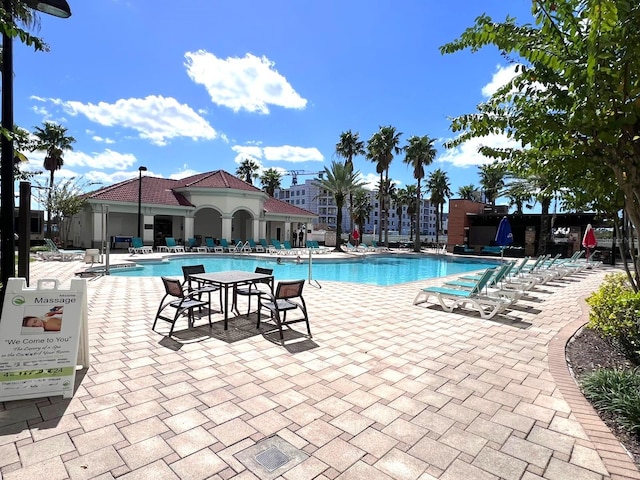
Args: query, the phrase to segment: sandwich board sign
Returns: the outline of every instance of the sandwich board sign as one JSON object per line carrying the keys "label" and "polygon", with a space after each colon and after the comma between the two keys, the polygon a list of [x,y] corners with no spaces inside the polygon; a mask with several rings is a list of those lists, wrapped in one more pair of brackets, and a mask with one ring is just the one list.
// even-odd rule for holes
{"label": "sandwich board sign", "polygon": [[88,368],[87,284],[85,279],[72,279],[69,290],[60,288],[58,280],[52,279],[38,280],[36,288],[27,288],[25,278],[10,278],[7,285],[0,323],[0,401],[5,401],[61,395],[66,399],[73,396],[77,364]]}

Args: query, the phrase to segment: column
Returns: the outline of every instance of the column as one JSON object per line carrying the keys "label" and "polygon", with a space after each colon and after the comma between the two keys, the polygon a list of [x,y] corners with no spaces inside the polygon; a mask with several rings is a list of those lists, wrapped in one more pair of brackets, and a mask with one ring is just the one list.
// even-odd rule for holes
{"label": "column", "polygon": [[230,241],[233,235],[232,228],[232,216],[223,215],[222,218],[222,234],[221,236],[229,241]]}

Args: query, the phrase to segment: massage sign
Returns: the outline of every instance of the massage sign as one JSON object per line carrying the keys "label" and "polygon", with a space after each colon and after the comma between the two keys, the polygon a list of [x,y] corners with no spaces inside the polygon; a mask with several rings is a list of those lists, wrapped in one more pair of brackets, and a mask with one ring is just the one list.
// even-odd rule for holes
{"label": "massage sign", "polygon": [[[36,289],[25,288],[26,284],[23,279],[10,279],[8,284],[0,322],[0,401],[61,395],[69,399],[73,394],[81,331],[86,332],[86,280],[74,279],[69,290],[59,289],[57,280],[39,281]],[[46,288],[50,284],[54,288]]]}

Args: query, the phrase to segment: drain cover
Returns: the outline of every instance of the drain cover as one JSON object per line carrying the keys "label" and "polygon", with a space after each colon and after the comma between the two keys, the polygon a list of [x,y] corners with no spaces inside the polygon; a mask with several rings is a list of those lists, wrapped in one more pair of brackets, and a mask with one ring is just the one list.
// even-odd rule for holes
{"label": "drain cover", "polygon": [[273,435],[264,439],[252,446],[235,454],[234,457],[256,476],[262,480],[274,480],[277,478],[282,478],[283,473],[290,470],[305,460],[309,457],[305,452],[295,447],[277,435]]}
{"label": "drain cover", "polygon": [[255,460],[266,469],[271,472],[281,467],[290,461],[290,457],[285,454],[275,447],[271,447],[255,456]]}

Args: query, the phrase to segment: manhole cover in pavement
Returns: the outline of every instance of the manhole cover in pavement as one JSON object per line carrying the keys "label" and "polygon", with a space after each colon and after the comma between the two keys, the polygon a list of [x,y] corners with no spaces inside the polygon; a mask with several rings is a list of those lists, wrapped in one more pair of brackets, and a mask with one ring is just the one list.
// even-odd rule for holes
{"label": "manhole cover in pavement", "polygon": [[277,435],[274,435],[265,439],[246,449],[236,453],[234,457],[259,479],[264,480],[272,480],[281,476],[284,472],[288,471],[308,458],[308,455],[303,451],[295,447]]}
{"label": "manhole cover in pavement", "polygon": [[272,447],[255,456],[256,461],[264,467],[270,472],[272,472],[278,468],[286,464],[290,459],[290,458],[278,449],[274,447]]}

